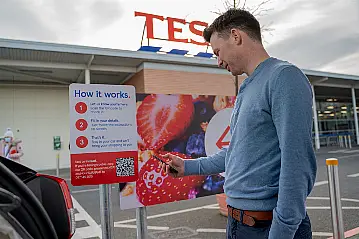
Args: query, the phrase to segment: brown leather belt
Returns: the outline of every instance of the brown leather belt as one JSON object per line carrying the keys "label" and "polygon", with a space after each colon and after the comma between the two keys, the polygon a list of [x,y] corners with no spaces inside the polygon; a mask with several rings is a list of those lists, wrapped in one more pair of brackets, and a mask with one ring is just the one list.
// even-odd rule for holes
{"label": "brown leather belt", "polygon": [[[249,211],[237,209],[230,206],[228,206],[228,214],[236,220],[243,223],[244,224],[250,226],[254,226],[256,223],[256,221],[261,221],[272,220],[273,216],[273,215],[272,211]],[[241,221],[241,210],[243,213],[243,221]]]}

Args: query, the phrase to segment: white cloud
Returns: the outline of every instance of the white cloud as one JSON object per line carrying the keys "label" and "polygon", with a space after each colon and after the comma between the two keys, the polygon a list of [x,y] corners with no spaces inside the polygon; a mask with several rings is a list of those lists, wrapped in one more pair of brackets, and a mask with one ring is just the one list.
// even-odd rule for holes
{"label": "white cloud", "polygon": [[319,68],[319,70],[339,73],[346,74],[358,75],[359,61],[359,52],[356,52],[356,53],[337,59],[330,63]]}

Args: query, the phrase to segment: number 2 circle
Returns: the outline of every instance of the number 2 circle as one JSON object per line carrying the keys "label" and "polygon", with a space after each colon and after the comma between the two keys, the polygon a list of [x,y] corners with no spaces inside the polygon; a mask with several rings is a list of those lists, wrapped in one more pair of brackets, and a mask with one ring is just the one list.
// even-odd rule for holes
{"label": "number 2 circle", "polygon": [[77,130],[82,131],[86,130],[88,126],[88,124],[86,120],[84,119],[80,119],[76,121],[76,126]]}

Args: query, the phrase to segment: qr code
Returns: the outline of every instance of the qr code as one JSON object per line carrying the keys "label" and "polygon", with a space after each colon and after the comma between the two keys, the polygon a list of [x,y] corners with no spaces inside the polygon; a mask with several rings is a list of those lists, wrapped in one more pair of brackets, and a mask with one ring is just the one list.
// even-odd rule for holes
{"label": "qr code", "polygon": [[133,176],[135,175],[134,162],[134,158],[132,157],[128,157],[124,158],[116,158],[116,174],[118,177],[121,176]]}

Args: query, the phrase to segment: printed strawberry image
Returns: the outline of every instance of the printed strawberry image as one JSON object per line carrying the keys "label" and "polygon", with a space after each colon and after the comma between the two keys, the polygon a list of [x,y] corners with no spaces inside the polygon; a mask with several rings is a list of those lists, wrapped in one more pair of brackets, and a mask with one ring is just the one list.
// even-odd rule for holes
{"label": "printed strawberry image", "polygon": [[[160,162],[153,157],[151,157],[141,169],[139,173],[139,177],[136,183],[136,190],[137,196],[139,200],[144,206],[148,206],[153,205],[195,198],[197,194],[197,187],[203,184],[206,177],[204,176],[187,176],[180,178],[174,178],[166,174],[162,169],[160,165]],[[177,155],[187,160],[193,160],[187,156],[183,154],[170,152],[176,156]],[[161,156],[157,154],[159,157]]]}
{"label": "printed strawberry image", "polygon": [[194,108],[191,95],[150,95],[146,96],[137,110],[137,126],[138,132],[144,143],[145,148],[155,150],[159,149],[172,140],[182,135],[190,124],[194,113]]}
{"label": "printed strawberry image", "polygon": [[217,112],[223,109],[228,108],[234,107],[234,105],[236,97],[234,96],[229,96],[231,97],[225,96],[216,96],[214,101],[213,104],[213,109]]}
{"label": "printed strawberry image", "polygon": [[193,101],[194,103],[200,101],[205,102],[210,105],[212,105],[215,97],[214,96],[204,95],[192,95]]}

